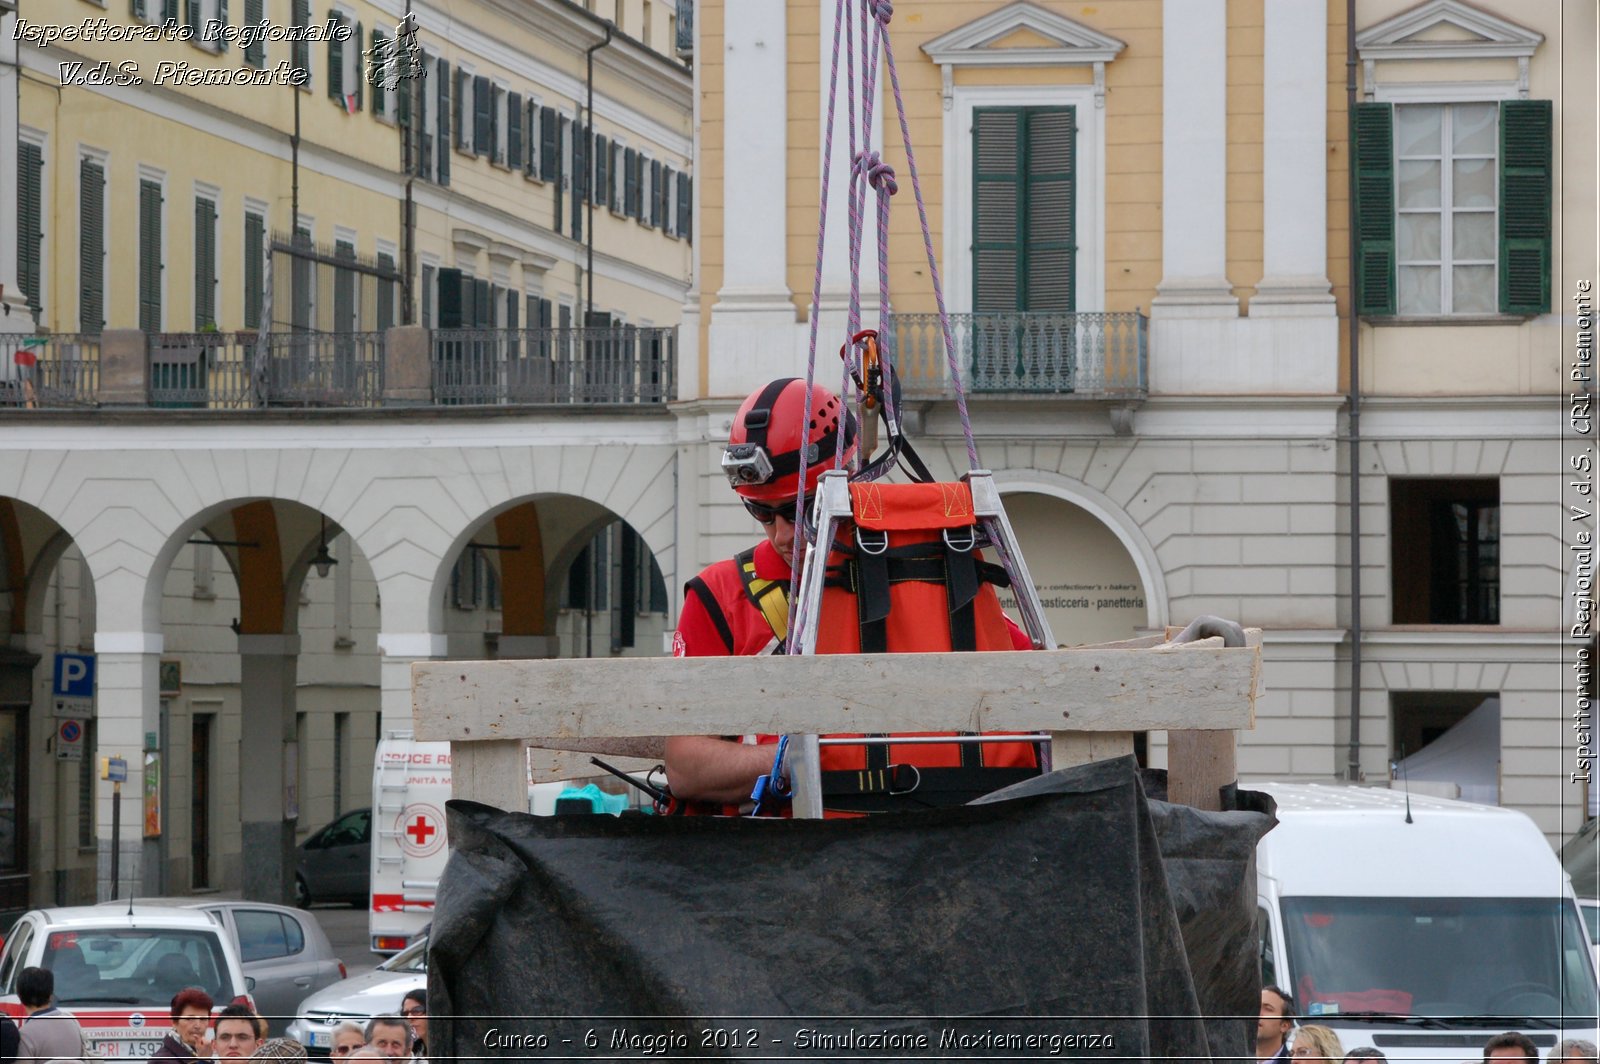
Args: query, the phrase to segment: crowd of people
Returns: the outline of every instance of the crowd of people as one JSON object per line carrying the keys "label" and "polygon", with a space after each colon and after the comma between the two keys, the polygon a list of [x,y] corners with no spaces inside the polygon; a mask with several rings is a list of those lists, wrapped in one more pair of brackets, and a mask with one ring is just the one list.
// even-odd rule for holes
{"label": "crowd of people", "polygon": [[[244,1000],[237,1000],[218,1010],[208,992],[191,986],[174,995],[170,1008],[171,1029],[150,1059],[151,1064],[182,1064],[189,1061],[235,1060],[307,1062],[307,1048],[291,1038],[269,1038],[268,1023]],[[17,992],[26,1014],[20,1025],[0,1014],[0,1062],[20,1061],[35,1064],[85,1061],[88,1048],[80,1025],[72,1015],[54,1006],[54,974],[46,968],[28,967],[18,974]],[[398,1013],[374,1016],[364,1025],[344,1021],[332,1031],[331,1057],[337,1062],[365,1060],[427,1064],[427,991],[414,988],[403,997]]]}
{"label": "crowd of people", "polygon": [[[1262,991],[1256,1038],[1256,1058],[1262,1064],[1288,1064],[1302,1060],[1332,1064],[1364,1064],[1369,1061],[1387,1064],[1387,1056],[1377,1048],[1368,1046],[1344,1049],[1335,1031],[1323,1024],[1298,1024],[1294,998],[1278,986],[1266,986]],[[1559,1041],[1543,1056],[1533,1039],[1519,1032],[1511,1031],[1487,1037],[1482,1052],[1482,1064],[1504,1061],[1508,1064],[1596,1064],[1600,1051],[1593,1042],[1576,1039]]]}

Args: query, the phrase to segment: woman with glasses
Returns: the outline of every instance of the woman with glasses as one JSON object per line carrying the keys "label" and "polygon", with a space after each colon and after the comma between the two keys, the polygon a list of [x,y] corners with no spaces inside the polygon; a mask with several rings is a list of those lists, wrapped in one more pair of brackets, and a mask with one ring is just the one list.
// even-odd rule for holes
{"label": "woman with glasses", "polygon": [[351,1021],[343,1021],[331,1032],[331,1055],[336,1058],[345,1058],[355,1050],[366,1045],[364,1034],[361,1026]]}
{"label": "woman with glasses", "polygon": [[426,990],[420,988],[409,991],[404,997],[401,1008],[401,1014],[410,1026],[413,1036],[412,1054],[415,1061],[425,1064],[426,1056],[427,1022]]}

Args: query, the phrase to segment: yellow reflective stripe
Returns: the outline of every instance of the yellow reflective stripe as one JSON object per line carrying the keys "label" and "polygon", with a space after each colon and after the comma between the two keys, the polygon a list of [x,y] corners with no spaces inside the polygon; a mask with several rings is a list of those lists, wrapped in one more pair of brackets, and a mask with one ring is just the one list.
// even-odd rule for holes
{"label": "yellow reflective stripe", "polygon": [[787,639],[788,604],[786,587],[783,583],[754,576],[755,567],[753,561],[744,563],[746,591],[760,609],[770,627],[779,640]]}

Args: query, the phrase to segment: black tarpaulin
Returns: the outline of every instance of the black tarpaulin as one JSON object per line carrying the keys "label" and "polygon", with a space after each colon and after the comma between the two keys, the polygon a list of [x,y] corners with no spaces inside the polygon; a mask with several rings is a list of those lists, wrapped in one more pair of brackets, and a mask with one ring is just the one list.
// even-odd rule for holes
{"label": "black tarpaulin", "polygon": [[[1255,811],[1205,815],[1148,802],[1131,757],[1060,771],[1008,790],[1009,800],[871,819],[811,821],[589,816],[535,817],[459,801],[447,805],[452,852],[438,892],[430,951],[430,1057],[668,1056],[693,1058],[1095,1057],[1250,1058],[1245,1026],[1236,1020],[1206,1028],[1201,1003],[1239,1015],[1256,1012],[1253,846],[1271,818]],[[1201,965],[1191,967],[1178,912],[1185,911]],[[1157,837],[1184,853],[1169,874]]]}

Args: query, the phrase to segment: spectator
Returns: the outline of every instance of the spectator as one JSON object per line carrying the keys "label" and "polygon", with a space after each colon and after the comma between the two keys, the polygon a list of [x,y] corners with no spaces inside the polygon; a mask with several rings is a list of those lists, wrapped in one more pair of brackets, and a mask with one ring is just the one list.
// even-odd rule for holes
{"label": "spectator", "polygon": [[344,1021],[334,1028],[331,1037],[332,1044],[331,1055],[335,1057],[343,1057],[353,1053],[366,1045],[363,1029],[353,1021]]}
{"label": "spectator", "polygon": [[308,1061],[308,1052],[302,1044],[292,1039],[280,1038],[267,1040],[251,1055],[250,1060],[259,1061],[286,1061],[304,1064]]}
{"label": "spectator", "polygon": [[1527,1036],[1519,1032],[1511,1031],[1494,1036],[1485,1043],[1483,1054],[1484,1064],[1500,1060],[1530,1064],[1538,1064],[1540,1059],[1538,1050],[1534,1042]]}
{"label": "spectator", "polygon": [[173,1033],[166,1035],[160,1047],[150,1059],[152,1063],[189,1061],[211,1056],[208,1050],[202,1054],[202,1048],[210,1020],[213,1001],[205,991],[196,987],[189,987],[179,991],[171,1000],[171,1019]]}
{"label": "spectator", "polygon": [[1353,1061],[1376,1061],[1382,1064],[1387,1064],[1387,1057],[1379,1050],[1374,1047],[1365,1046],[1352,1049],[1345,1056],[1345,1064],[1349,1064]]}
{"label": "spectator", "polygon": [[1261,1003],[1256,1038],[1256,1057],[1258,1061],[1284,1062],[1289,1061],[1288,1036],[1293,1027],[1295,1007],[1293,999],[1287,992],[1276,986],[1266,986],[1261,993]]}
{"label": "spectator", "polygon": [[0,1061],[8,1061],[16,1058],[20,1041],[20,1030],[7,1014],[0,1013]]}
{"label": "spectator", "polygon": [[83,1059],[85,1046],[81,1029],[75,1018],[54,1006],[54,975],[50,970],[39,967],[25,967],[17,976],[16,993],[27,1014],[15,1055],[16,1059],[35,1059],[43,1061],[55,1058]]}
{"label": "spectator", "polygon": [[235,1003],[227,1006],[220,1011],[215,1019],[213,1041],[218,1059],[238,1059],[249,1058],[262,1045],[261,1021],[248,1006]]}
{"label": "spectator", "polygon": [[1341,1061],[1344,1055],[1343,1049],[1335,1032],[1326,1026],[1312,1024],[1299,1026],[1296,1030],[1293,1039],[1291,1056],[1297,1061],[1303,1060],[1337,1062]]}
{"label": "spectator", "polygon": [[410,990],[404,997],[401,1008],[401,1014],[408,1022],[413,1033],[412,1055],[418,1061],[426,1061],[427,1017],[426,990],[422,988]]}
{"label": "spectator", "polygon": [[1586,1040],[1568,1039],[1557,1043],[1546,1058],[1548,1064],[1596,1064],[1600,1053],[1595,1044]]}
{"label": "spectator", "polygon": [[389,1059],[375,1048],[369,1045],[363,1045],[350,1052],[346,1059],[353,1062],[366,1061],[385,1061]]}
{"label": "spectator", "polygon": [[403,1018],[393,1015],[380,1015],[370,1019],[364,1033],[369,1046],[375,1049],[385,1057],[393,1059],[410,1059],[410,1048],[414,1040],[410,1027]]}

